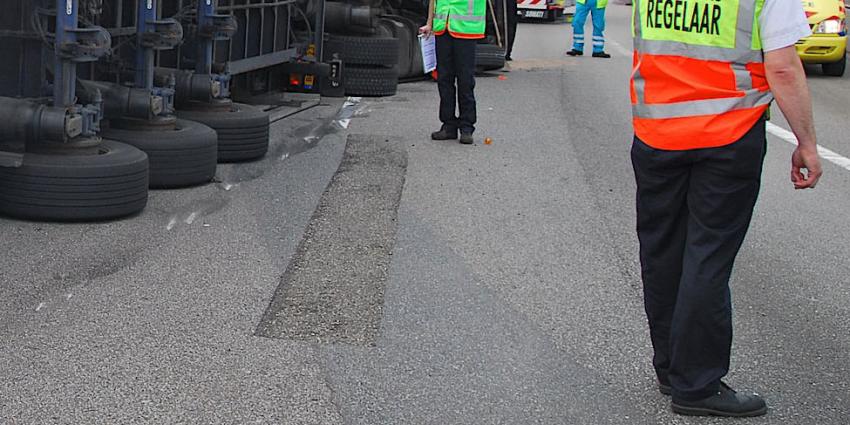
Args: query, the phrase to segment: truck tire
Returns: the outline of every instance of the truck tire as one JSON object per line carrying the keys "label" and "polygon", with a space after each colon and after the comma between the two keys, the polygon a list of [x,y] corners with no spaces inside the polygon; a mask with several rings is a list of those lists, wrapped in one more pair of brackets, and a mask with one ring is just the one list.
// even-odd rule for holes
{"label": "truck tire", "polygon": [[840,61],[833,63],[828,63],[822,64],[822,70],[825,75],[830,76],[840,77],[844,75],[846,66],[846,54]]}
{"label": "truck tire", "polygon": [[178,119],[174,129],[153,129],[145,131],[109,128],[103,130],[102,135],[107,138],[131,145],[143,151],[148,155],[150,171],[149,183],[151,188],[173,188],[193,186],[210,182],[215,176],[217,160],[217,135],[213,129],[197,122]]}
{"label": "truck tire", "polygon": [[330,35],[324,46],[323,55],[326,61],[333,59],[335,54],[345,65],[369,65],[390,67],[399,63],[399,39],[381,33],[383,35],[368,37]]}
{"label": "truck tire", "polygon": [[483,71],[496,70],[503,68],[505,64],[505,51],[502,47],[492,44],[480,43],[476,45],[476,68]]}
{"label": "truck tire", "polygon": [[71,152],[67,154],[47,154],[25,153],[21,168],[0,168],[0,214],[23,219],[43,221],[95,221],[119,218],[140,212],[146,206],[148,197],[148,157],[143,151],[129,145],[104,139],[98,148],[98,154],[86,155]]}
{"label": "truck tire", "polygon": [[397,62],[399,74],[399,78],[409,77],[412,72],[412,58],[414,37],[412,32],[410,32],[405,24],[393,18],[385,18],[380,20],[380,25],[392,34],[392,36],[398,40],[398,56]]}
{"label": "truck tire", "polygon": [[178,110],[177,115],[181,118],[202,123],[214,129],[218,135],[218,163],[224,163],[241,162],[260,159],[267,153],[269,145],[270,123],[268,113],[252,106],[238,103],[233,103],[230,109],[225,111],[197,109],[187,110]]}
{"label": "truck tire", "polygon": [[363,96],[372,97],[391,96],[396,94],[398,82],[398,69],[395,67],[390,68],[382,67],[365,67],[349,66],[344,68],[344,80],[345,94],[348,96]]}

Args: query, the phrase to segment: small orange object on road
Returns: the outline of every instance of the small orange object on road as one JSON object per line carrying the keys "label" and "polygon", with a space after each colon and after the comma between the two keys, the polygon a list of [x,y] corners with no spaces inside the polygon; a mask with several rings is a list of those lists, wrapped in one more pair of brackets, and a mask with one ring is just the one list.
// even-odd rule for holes
{"label": "small orange object on road", "polygon": [[491,145],[492,143],[492,139],[488,137],[484,139],[484,144],[487,145]]}

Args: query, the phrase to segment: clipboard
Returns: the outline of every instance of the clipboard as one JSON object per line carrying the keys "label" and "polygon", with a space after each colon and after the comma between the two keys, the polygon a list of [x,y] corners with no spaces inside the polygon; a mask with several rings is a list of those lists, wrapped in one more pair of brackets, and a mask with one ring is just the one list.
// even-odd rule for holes
{"label": "clipboard", "polygon": [[419,37],[420,49],[423,61],[423,73],[427,74],[435,70],[437,64],[435,43],[436,37],[432,35],[428,36],[420,35]]}

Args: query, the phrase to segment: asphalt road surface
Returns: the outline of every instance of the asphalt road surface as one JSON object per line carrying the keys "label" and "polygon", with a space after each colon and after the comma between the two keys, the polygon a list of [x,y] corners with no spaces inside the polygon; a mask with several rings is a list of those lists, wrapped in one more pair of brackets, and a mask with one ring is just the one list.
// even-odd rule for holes
{"label": "asphalt road surface", "polygon": [[[107,223],[55,225],[0,218],[0,424],[720,424],[727,420],[679,417],[669,412],[669,400],[657,392],[650,364],[651,351],[642,306],[633,211],[634,185],[628,154],[631,137],[627,84],[631,65],[627,6],[608,8],[609,59],[565,58],[571,28],[565,24],[521,24],[510,72],[493,73],[477,79],[479,121],[475,146],[427,140],[436,127],[437,87],[429,81],[401,86],[397,97],[361,100],[343,108],[334,100],[273,125],[272,154],[258,163],[220,166],[217,183],[194,189],[152,192],[149,207],[139,216]],[[736,334],[730,384],[761,392],[771,406],[767,416],[735,423],[774,424],[847,424],[850,417],[850,279],[849,170],[840,163],[850,152],[845,106],[850,94],[847,78],[823,78],[814,67],[810,75],[820,142],[835,155],[816,191],[793,191],[789,178],[791,144],[779,137],[787,126],[775,112],[759,204],[732,279]]]}

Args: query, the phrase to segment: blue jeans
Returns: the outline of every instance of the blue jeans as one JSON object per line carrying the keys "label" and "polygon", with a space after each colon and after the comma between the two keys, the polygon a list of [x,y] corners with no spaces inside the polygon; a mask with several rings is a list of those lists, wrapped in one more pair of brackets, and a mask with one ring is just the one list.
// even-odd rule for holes
{"label": "blue jeans", "polygon": [[604,52],[604,38],[603,34],[605,27],[605,8],[597,8],[597,0],[585,0],[584,5],[577,2],[573,22],[572,21],[573,31],[573,49],[579,51],[583,51],[585,39],[584,32],[584,28],[587,16],[590,13],[592,17],[593,31],[593,53]]}

